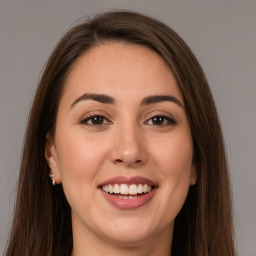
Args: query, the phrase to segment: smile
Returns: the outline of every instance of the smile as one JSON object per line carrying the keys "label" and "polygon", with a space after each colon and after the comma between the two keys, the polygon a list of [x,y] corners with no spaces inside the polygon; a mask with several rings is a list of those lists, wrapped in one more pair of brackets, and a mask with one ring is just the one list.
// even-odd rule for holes
{"label": "smile", "polygon": [[151,181],[147,179],[140,177],[134,177],[130,178],[122,177],[115,177],[108,180],[99,186],[99,188],[102,193],[104,197],[109,203],[118,208],[122,210],[130,210],[138,208],[148,203],[153,197],[157,189],[157,185]]}
{"label": "smile", "polygon": [[151,185],[143,184],[130,184],[132,185],[124,184],[117,184],[111,185],[113,184],[110,184],[102,186],[102,190],[108,193],[123,199],[132,199],[137,198],[137,197],[150,192],[152,190],[152,186]]}

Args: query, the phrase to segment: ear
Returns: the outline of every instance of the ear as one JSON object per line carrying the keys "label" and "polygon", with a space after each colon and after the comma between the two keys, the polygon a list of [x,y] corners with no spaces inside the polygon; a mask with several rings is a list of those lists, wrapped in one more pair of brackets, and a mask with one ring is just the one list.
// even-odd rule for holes
{"label": "ear", "polygon": [[50,135],[48,134],[46,135],[45,152],[45,157],[47,162],[50,169],[51,170],[49,174],[54,174],[54,180],[57,184],[61,183],[60,172],[59,164],[58,159],[56,148],[54,142],[54,141]]}
{"label": "ear", "polygon": [[197,181],[197,174],[196,169],[194,165],[192,165],[191,169],[190,184],[191,185],[195,185]]}

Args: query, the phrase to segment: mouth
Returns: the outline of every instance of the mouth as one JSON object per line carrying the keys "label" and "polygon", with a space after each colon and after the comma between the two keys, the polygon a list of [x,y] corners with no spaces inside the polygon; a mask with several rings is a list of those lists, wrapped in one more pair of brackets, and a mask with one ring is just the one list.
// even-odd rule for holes
{"label": "mouth", "polygon": [[143,195],[150,193],[154,188],[155,187],[147,184],[130,184],[132,185],[126,184],[107,184],[109,185],[105,185],[101,186],[101,189],[105,192],[113,196],[115,196],[122,199],[134,199]]}
{"label": "mouth", "polygon": [[107,201],[114,206],[122,210],[130,210],[138,208],[150,202],[154,195],[158,187],[157,184],[145,178],[141,177],[114,177],[102,183],[98,187]]}

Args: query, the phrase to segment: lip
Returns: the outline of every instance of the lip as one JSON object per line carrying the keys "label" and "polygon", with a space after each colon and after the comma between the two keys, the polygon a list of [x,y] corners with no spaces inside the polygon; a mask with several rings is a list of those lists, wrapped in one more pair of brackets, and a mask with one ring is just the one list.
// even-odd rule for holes
{"label": "lip", "polygon": [[[101,183],[98,187],[104,198],[112,205],[117,208],[121,210],[133,210],[141,207],[150,202],[154,196],[156,192],[158,187],[156,183],[146,178],[137,176],[138,177],[131,177],[117,176],[119,177],[114,177],[105,181]],[[155,187],[149,193],[143,194],[135,198],[131,199],[123,199],[116,196],[112,194],[110,194],[102,190],[101,187],[110,184],[129,184],[127,185],[136,184],[147,184]]]}
{"label": "lip", "polygon": [[101,192],[105,199],[111,204],[117,208],[121,210],[132,210],[141,207],[149,202],[153,197],[157,189],[153,189],[152,191],[148,193],[137,197],[138,198],[130,199],[123,199],[108,193],[100,189]]}
{"label": "lip", "polygon": [[130,177],[121,176],[117,176],[112,178],[111,178],[100,183],[98,187],[100,187],[104,185],[113,184],[129,184],[127,185],[136,184],[147,184],[152,186],[157,187],[157,184],[154,182],[146,178],[140,176]]}

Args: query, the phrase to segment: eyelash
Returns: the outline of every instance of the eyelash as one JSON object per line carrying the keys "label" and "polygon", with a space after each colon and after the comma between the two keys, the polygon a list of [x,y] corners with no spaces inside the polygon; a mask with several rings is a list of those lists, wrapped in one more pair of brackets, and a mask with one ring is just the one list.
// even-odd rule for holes
{"label": "eyelash", "polygon": [[[157,114],[152,116],[143,123],[144,124],[146,125],[161,126],[175,125],[177,123],[174,118],[164,115],[157,115]],[[97,114],[92,114],[82,119],[80,123],[84,125],[99,126],[108,124],[112,124],[112,122],[103,115]],[[96,124],[93,123],[93,119],[96,118],[100,118],[100,119],[102,123]],[[156,118],[160,119],[160,124],[155,124],[153,123]],[[151,124],[149,124],[149,121],[151,121]],[[155,121],[157,121],[156,119]],[[90,120],[90,124],[89,122]],[[162,125],[161,123],[162,121]]]}
{"label": "eyelash", "polygon": [[[154,115],[152,116],[147,120],[143,123],[146,124],[151,120],[152,124],[148,124],[151,125],[158,126],[162,126],[175,125],[177,123],[174,119],[174,118],[164,115]],[[153,120],[157,118],[160,119],[160,123],[162,120],[163,124],[153,124],[154,121]]]}
{"label": "eyelash", "polygon": [[[98,126],[106,124],[107,123],[104,123],[105,122],[110,123],[112,122],[108,120],[104,115],[96,114],[92,114],[88,116],[87,116],[81,120],[81,124],[87,125]],[[103,121],[104,122],[99,124],[93,124],[92,121],[93,123],[93,118],[102,118]],[[87,123],[89,122],[87,121],[91,121],[91,123]]]}

